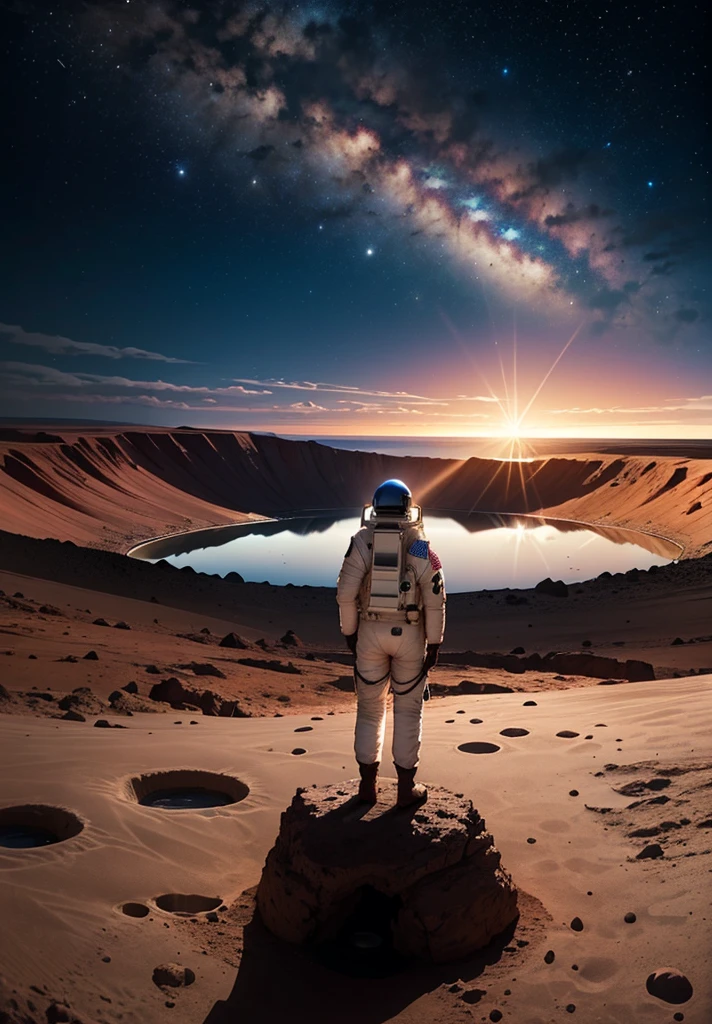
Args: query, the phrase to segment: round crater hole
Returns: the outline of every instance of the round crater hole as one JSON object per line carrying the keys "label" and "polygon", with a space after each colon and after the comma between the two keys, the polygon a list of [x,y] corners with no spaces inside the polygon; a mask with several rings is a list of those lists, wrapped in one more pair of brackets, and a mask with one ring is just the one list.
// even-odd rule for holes
{"label": "round crater hole", "polygon": [[142,903],[129,901],[123,904],[119,908],[124,915],[134,918],[146,918],[150,912],[149,907]]}
{"label": "round crater hole", "polygon": [[457,749],[463,752],[473,754],[483,754],[494,753],[502,749],[497,745],[492,743],[471,741],[459,745]]}
{"label": "round crater hole", "polygon": [[151,772],[134,777],[128,782],[128,797],[144,806],[173,810],[194,810],[231,805],[244,799],[249,794],[249,787],[238,779],[223,774],[187,769]]}
{"label": "round crater hole", "polygon": [[185,894],[174,893],[157,896],[154,902],[159,909],[176,915],[193,916],[200,913],[206,913],[213,910],[217,910],[224,903],[220,897],[211,897],[194,894]]}
{"label": "round crater hole", "polygon": [[62,808],[43,805],[20,805],[19,806],[0,808],[0,847],[11,849],[28,849],[57,844],[74,837],[80,833],[85,825],[74,813]]}

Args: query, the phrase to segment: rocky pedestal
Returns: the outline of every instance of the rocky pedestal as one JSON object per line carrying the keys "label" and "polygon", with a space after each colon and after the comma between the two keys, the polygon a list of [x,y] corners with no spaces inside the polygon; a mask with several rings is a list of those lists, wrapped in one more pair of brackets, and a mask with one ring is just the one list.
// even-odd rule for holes
{"label": "rocky pedestal", "polygon": [[509,874],[501,867],[500,856],[482,818],[467,799],[431,785],[427,803],[413,810],[395,810],[396,783],[381,779],[379,802],[370,808],[356,802],[357,781],[298,790],[289,808],[282,814],[279,836],[265,863],[256,899],[262,920],[274,934],[291,943],[323,942],[338,934],[365,894],[376,892],[388,906],[392,944],[396,953],[442,962],[463,958],[485,946],[517,918],[517,891]]}

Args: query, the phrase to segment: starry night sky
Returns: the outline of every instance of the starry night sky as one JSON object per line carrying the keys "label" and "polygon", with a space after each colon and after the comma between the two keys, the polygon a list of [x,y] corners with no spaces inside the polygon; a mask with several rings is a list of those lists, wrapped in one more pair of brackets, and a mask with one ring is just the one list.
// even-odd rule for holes
{"label": "starry night sky", "polygon": [[0,0],[0,75],[6,103],[0,176],[0,414],[251,428],[306,435],[536,433],[575,436],[712,437],[712,342],[710,338],[709,156],[703,4],[509,0],[498,3],[370,0],[336,3],[35,2]]}

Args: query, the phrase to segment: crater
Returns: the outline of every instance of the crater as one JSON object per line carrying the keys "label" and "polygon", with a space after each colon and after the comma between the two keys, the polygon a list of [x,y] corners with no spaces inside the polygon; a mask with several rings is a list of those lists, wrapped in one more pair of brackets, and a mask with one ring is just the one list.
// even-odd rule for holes
{"label": "crater", "polygon": [[195,894],[188,894],[172,893],[158,896],[154,901],[158,909],[180,916],[192,916],[218,909],[223,903],[221,897],[212,897]]}
{"label": "crater", "polygon": [[0,809],[0,847],[11,849],[28,849],[52,845],[63,842],[76,836],[82,831],[84,824],[75,814],[63,808],[45,805],[28,804]]}
{"label": "crater", "polygon": [[173,810],[194,810],[231,805],[243,800],[249,794],[249,787],[238,779],[227,775],[192,769],[179,769],[153,772],[133,777],[128,781],[126,788],[128,798],[144,806]]}
{"label": "crater", "polygon": [[136,918],[146,918],[150,912],[149,907],[139,902],[129,901],[119,906],[120,912],[129,917]]}
{"label": "crater", "polygon": [[474,754],[483,754],[494,753],[502,749],[497,745],[492,743],[471,741],[459,745],[457,749],[462,752]]}

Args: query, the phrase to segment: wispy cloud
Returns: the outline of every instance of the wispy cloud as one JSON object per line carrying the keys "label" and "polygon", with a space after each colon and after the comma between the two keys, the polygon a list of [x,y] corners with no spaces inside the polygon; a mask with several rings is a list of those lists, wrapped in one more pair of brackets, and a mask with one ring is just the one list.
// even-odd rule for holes
{"label": "wispy cloud", "polygon": [[135,347],[121,347],[90,342],[75,341],[66,337],[38,332],[29,332],[19,325],[0,323],[0,342],[21,346],[39,348],[51,354],[96,356],[113,359],[129,359],[158,361],[173,364],[184,364],[192,361],[162,355],[163,354]]}

